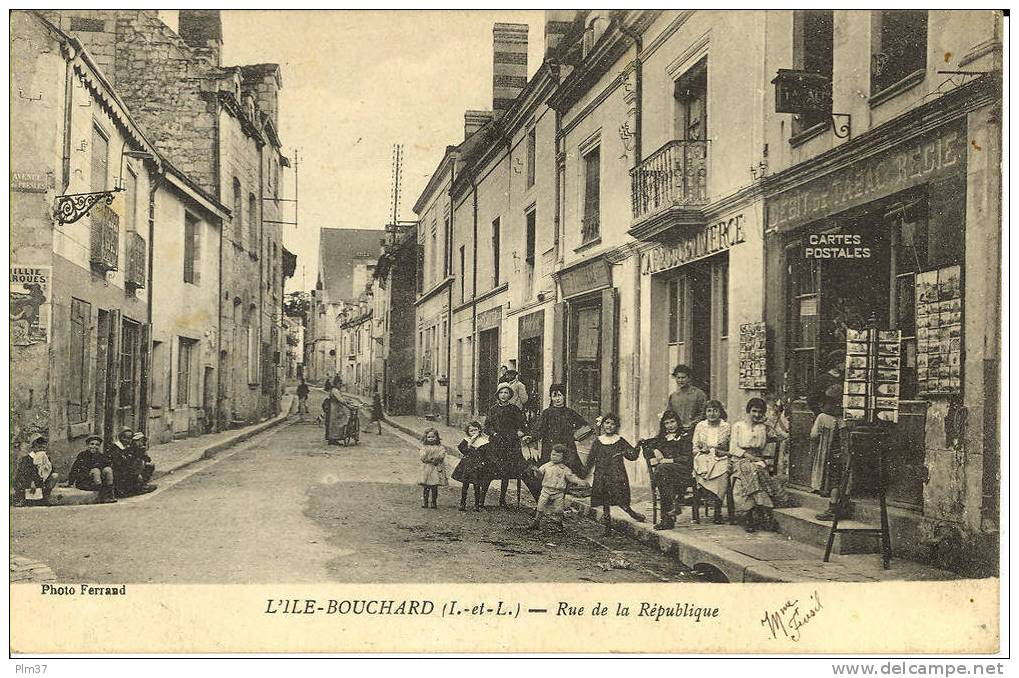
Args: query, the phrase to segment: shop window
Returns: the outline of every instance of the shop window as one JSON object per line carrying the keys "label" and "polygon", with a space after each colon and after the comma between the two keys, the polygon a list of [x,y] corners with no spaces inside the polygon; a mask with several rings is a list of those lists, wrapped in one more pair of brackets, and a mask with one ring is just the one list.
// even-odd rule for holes
{"label": "shop window", "polygon": [[702,141],[707,139],[707,58],[702,59],[675,82],[674,93],[676,104],[676,114],[677,138],[683,140],[697,140]]}
{"label": "shop window", "polygon": [[238,179],[234,177],[232,183],[233,212],[232,216],[234,229],[234,240],[236,245],[241,246],[243,239],[243,213],[242,192],[240,183]]}
{"label": "shop window", "polygon": [[928,10],[882,10],[875,12],[873,34],[875,42],[871,58],[871,94],[876,95],[917,72],[923,72],[926,68],[927,36],[928,30]]}
{"label": "shop window", "polygon": [[198,219],[192,215],[185,213],[184,251],[184,263],[183,282],[198,285],[200,281],[200,237],[201,233]]}
{"label": "shop window", "polygon": [[258,212],[257,201],[254,195],[249,192],[248,201],[248,215],[249,237],[249,253],[257,257],[258,255]]}
{"label": "shop window", "polygon": [[536,141],[536,129],[532,128],[528,133],[527,140],[527,165],[526,186],[529,188],[533,186],[535,182]]}
{"label": "shop window", "polygon": [[180,337],[179,342],[177,369],[177,394],[176,403],[179,405],[189,405],[191,401],[192,384],[191,379],[194,361],[193,360],[197,343],[196,340]]}
{"label": "shop window", "polygon": [[804,258],[801,245],[798,241],[786,250],[789,298],[787,322],[787,331],[790,363],[788,367],[790,392],[797,395],[805,395],[817,372],[819,330],[820,326],[820,271],[818,260]]}
{"label": "shop window", "polygon": [[492,232],[491,237],[492,255],[493,287],[498,287],[500,284],[500,255],[501,233],[500,218],[496,218],[492,223]]}
{"label": "shop window", "polygon": [[[794,69],[825,75],[830,83],[833,75],[833,10],[796,10],[793,15],[794,29]],[[794,136],[828,120],[828,113],[821,111],[807,111],[793,116],[793,124],[792,131]]]}
{"label": "shop window", "polygon": [[108,150],[109,144],[107,136],[98,124],[94,123],[92,128],[91,147],[91,190],[95,192],[105,191],[108,187]]}
{"label": "shop window", "polygon": [[120,373],[119,405],[123,408],[130,408],[134,406],[137,383],[137,364],[140,345],[140,326],[136,322],[124,320],[122,325],[121,338]]}
{"label": "shop window", "polygon": [[79,424],[85,422],[87,418],[89,402],[89,387],[88,343],[91,326],[91,304],[72,298],[70,312],[70,347],[68,385],[68,424]]}
{"label": "shop window", "polygon": [[600,147],[595,147],[583,155],[584,185],[584,195],[582,229],[582,245],[600,238]]}
{"label": "shop window", "polygon": [[524,299],[529,300],[533,293],[536,253],[536,210],[532,209],[526,213],[525,236],[525,278]]}
{"label": "shop window", "polygon": [[680,319],[679,310],[679,279],[674,279],[669,281],[667,285],[668,293],[669,323],[669,344],[675,344],[679,342]]}

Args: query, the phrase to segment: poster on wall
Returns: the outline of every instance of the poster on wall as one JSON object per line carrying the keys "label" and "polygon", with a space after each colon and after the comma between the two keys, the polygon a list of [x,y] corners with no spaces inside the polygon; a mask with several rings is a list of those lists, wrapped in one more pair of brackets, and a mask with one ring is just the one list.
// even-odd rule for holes
{"label": "poster on wall", "polygon": [[882,421],[892,423],[898,423],[901,364],[901,332],[897,330],[858,330],[848,329],[846,341],[846,370],[844,382],[843,413],[846,420],[869,422]]}
{"label": "poster on wall", "polygon": [[959,265],[916,274],[917,373],[918,385],[921,392],[933,394],[957,394],[961,392],[961,354],[962,324],[961,275]]}
{"label": "poster on wall", "polygon": [[52,268],[47,266],[17,266],[11,265],[10,302],[11,341],[14,346],[27,346],[39,343],[45,343],[49,340],[51,299],[51,286]]}
{"label": "poster on wall", "polygon": [[766,326],[764,322],[752,322],[740,324],[739,347],[739,382],[740,388],[757,390],[766,388]]}

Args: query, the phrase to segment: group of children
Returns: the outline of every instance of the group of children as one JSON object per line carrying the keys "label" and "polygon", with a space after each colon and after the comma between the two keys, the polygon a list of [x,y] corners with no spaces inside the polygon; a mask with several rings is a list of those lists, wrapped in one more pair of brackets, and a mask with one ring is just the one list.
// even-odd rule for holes
{"label": "group of children", "polygon": [[[96,492],[98,503],[115,503],[118,496],[123,497],[151,492],[158,488],[149,482],[156,469],[148,452],[148,443],[144,432],[135,432],[129,427],[124,427],[119,431],[117,439],[104,449],[102,437],[93,434],[85,437],[86,448],[76,456],[67,478],[68,485],[83,490]],[[14,506],[37,505],[49,505],[51,492],[57,487],[58,477],[48,456],[48,438],[38,434],[30,441],[28,454],[19,459],[15,469],[14,488]]]}

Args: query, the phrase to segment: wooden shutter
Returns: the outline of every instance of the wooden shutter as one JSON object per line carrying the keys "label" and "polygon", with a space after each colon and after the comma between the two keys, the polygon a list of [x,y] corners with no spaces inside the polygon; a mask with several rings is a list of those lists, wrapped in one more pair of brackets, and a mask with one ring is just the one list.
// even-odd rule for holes
{"label": "wooden shutter", "polygon": [[138,414],[135,428],[147,433],[148,424],[149,394],[149,376],[151,360],[150,351],[151,326],[147,324],[142,324],[139,333],[139,393]]}
{"label": "wooden shutter", "polygon": [[615,287],[601,291],[601,363],[600,367],[601,379],[601,410],[609,409],[613,412],[617,411],[618,399],[617,312],[617,292]]}

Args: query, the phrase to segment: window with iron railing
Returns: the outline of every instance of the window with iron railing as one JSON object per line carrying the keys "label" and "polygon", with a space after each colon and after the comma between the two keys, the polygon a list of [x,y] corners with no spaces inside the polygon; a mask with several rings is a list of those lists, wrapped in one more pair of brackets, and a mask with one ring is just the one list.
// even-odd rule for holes
{"label": "window with iron railing", "polygon": [[[830,86],[833,73],[833,38],[834,12],[830,10],[795,10],[793,15],[794,33],[794,68],[804,71],[825,76]],[[828,113],[824,111],[806,111],[793,116],[792,132],[794,136],[828,120]]]}

